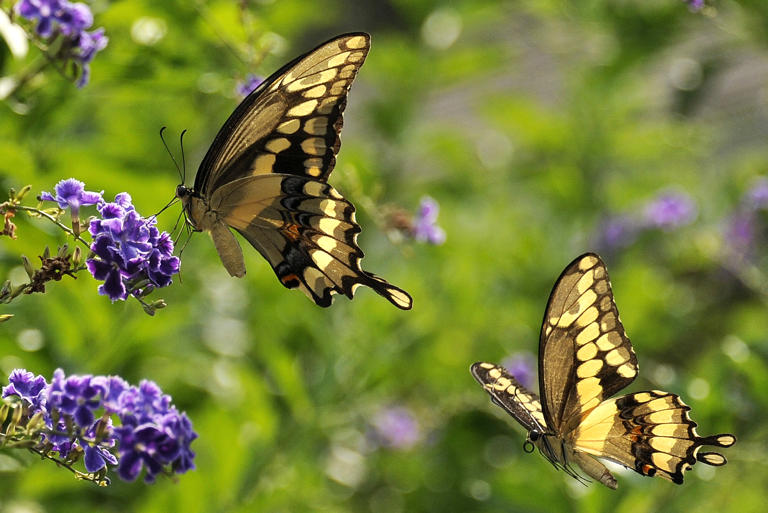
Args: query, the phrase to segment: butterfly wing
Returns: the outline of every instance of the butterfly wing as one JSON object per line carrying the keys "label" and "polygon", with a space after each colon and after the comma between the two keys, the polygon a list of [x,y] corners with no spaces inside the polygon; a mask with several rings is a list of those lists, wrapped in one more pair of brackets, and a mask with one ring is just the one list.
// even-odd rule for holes
{"label": "butterfly wing", "polygon": [[542,407],[538,395],[528,390],[522,385],[502,366],[484,362],[477,362],[470,367],[470,371],[473,376],[483,387],[490,396],[493,402],[501,407],[523,426],[528,432],[535,431],[541,433],[546,430],[546,423],[542,411]]}
{"label": "butterfly wing", "polygon": [[692,421],[688,413],[690,409],[677,395],[657,390],[630,394],[605,401],[587,415],[572,435],[571,442],[575,449],[595,456],[612,460],[647,476],[657,475],[679,484],[683,483],[683,473],[698,461],[715,466],[724,465],[727,461],[724,456],[716,452],[700,452],[703,446],[729,447],[735,443],[735,437],[730,434],[720,434],[707,437],[699,437],[696,432],[696,423]]}
{"label": "butterfly wing", "polygon": [[295,174],[325,181],[335,165],[335,157],[340,147],[340,133],[343,122],[342,116],[348,91],[369,50],[370,36],[364,33],[350,33],[332,39],[284,66],[266,80],[239,105],[222,127],[202,162],[196,177],[194,191],[207,198],[218,188],[241,177],[270,173]]}
{"label": "butterfly wing", "polygon": [[270,263],[282,284],[288,288],[299,288],[319,306],[330,306],[333,293],[344,294],[351,299],[357,287],[363,285],[370,287],[401,309],[411,309],[412,299],[405,291],[362,269],[360,264],[363,254],[356,241],[360,228],[355,219],[355,208],[328,184],[298,176],[278,174],[268,174],[242,178],[218,188],[211,197],[211,206],[225,223],[240,232]]}
{"label": "butterfly wing", "polygon": [[547,424],[559,436],[575,428],[584,414],[633,381],[638,371],[636,356],[619,318],[605,265],[597,254],[586,253],[569,264],[558,279],[550,295],[542,326],[539,350],[539,375],[543,414]]}
{"label": "butterfly wing", "polygon": [[329,306],[332,293],[342,293],[351,298],[359,285],[369,286],[401,309],[410,309],[412,302],[409,294],[359,267],[363,254],[355,240],[361,228],[355,223],[353,206],[325,183],[335,164],[335,157],[339,150],[342,116],[348,91],[369,50],[370,38],[366,33],[350,33],[332,39],[286,65],[271,76],[239,105],[216,136],[197,173],[194,190],[198,196],[187,199],[189,217],[196,227],[210,232],[227,270],[236,277],[246,273],[241,252],[235,238],[225,231],[224,223],[238,230],[270,263],[282,284],[289,288],[299,288],[318,305]]}

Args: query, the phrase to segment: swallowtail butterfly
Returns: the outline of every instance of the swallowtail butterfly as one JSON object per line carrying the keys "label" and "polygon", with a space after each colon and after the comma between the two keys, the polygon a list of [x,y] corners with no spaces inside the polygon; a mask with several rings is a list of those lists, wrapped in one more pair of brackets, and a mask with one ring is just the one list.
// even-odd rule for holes
{"label": "swallowtail butterfly", "polygon": [[657,390],[633,393],[614,398],[610,397],[631,383],[638,374],[637,358],[619,318],[605,265],[597,254],[588,253],[579,257],[566,267],[553,288],[545,312],[539,343],[539,396],[524,387],[502,367],[491,363],[478,362],[471,366],[470,372],[490,395],[492,400],[518,421],[528,432],[525,448],[529,453],[535,446],[554,466],[581,480],[572,466],[573,462],[587,475],[613,489],[617,488],[617,481],[597,458],[603,458],[621,464],[646,476],[660,476],[680,485],[683,481],[683,473],[698,461],[713,466],[725,465],[727,458],[716,452],[701,452],[703,446],[729,447],[735,443],[735,437],[729,433],[700,437],[688,413],[690,409],[677,395]]}
{"label": "swallowtail butterfly", "polygon": [[178,186],[176,196],[182,201],[188,221],[195,230],[209,232],[221,259],[230,276],[242,277],[246,272],[241,248],[229,228],[234,228],[267,259],[285,288],[298,288],[317,304],[326,308],[332,301],[332,294],[339,293],[352,298],[357,286],[367,285],[401,309],[410,309],[413,301],[407,292],[360,268],[363,254],[356,241],[361,228],[355,221],[354,206],[327,183],[340,147],[340,134],[348,91],[369,50],[371,37],[364,33],[351,33],[335,37],[282,67],[245,98],[220,129],[198,170],[193,188]]}

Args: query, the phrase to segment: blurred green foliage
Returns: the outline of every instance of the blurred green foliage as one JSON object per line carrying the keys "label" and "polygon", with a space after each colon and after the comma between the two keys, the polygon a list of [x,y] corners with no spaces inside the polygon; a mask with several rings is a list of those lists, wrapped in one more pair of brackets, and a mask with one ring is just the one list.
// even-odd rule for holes
{"label": "blurred green foliage", "polygon": [[[92,82],[81,91],[51,71],[5,102],[0,120],[0,185],[5,189],[31,184],[36,194],[73,175],[108,198],[127,190],[144,216],[161,209],[180,180],[157,135],[163,125],[174,135],[186,128],[187,180],[236,102],[233,86],[249,71],[267,75],[294,56],[341,32],[364,30],[372,34],[373,48],[349,96],[341,154],[330,182],[357,205],[365,267],[411,292],[414,310],[402,313],[367,289],[324,310],[281,286],[257,251],[245,250],[248,273],[241,281],[227,276],[207,236],[195,235],[184,251],[181,280],[159,293],[170,305],[151,319],[135,301],[111,304],[88,274],[48,285],[47,294],[25,296],[0,310],[16,317],[0,326],[0,376],[19,366],[49,377],[57,366],[69,373],[118,374],[132,382],[154,379],[192,419],[198,432],[196,471],[151,485],[119,482],[101,490],[30,456],[0,453],[0,512],[76,511],[209,512],[293,511],[372,512],[456,511],[517,512],[764,511],[768,486],[768,277],[768,244],[761,233],[748,257],[735,254],[725,234],[729,221],[756,180],[768,175],[767,14],[763,1],[712,1],[716,8],[693,14],[678,0],[393,1],[357,2],[349,0],[98,2],[91,4],[111,43],[92,63]],[[608,264],[619,309],[640,361],[640,377],[627,391],[660,388],[683,395],[702,434],[734,432],[740,441],[726,452],[730,464],[716,470],[697,464],[682,486],[621,472],[617,492],[594,484],[584,488],[539,457],[522,453],[523,435],[472,380],[467,367],[476,360],[500,361],[515,351],[536,352],[540,319],[553,281],[570,259],[587,250],[600,250]],[[640,212],[645,203],[664,190],[686,191],[698,206],[695,221],[675,230],[650,230],[623,248],[602,247],[598,233],[611,216]],[[413,211],[425,193],[439,200],[447,242],[438,248],[389,239],[385,210],[394,205]],[[20,255],[32,257],[65,239],[47,223],[18,215],[18,240],[0,239],[0,273],[21,282]],[[407,408],[418,423],[418,441],[407,448],[387,448],[372,433],[375,416],[392,404]],[[2,75],[24,68],[0,43]],[[179,210],[162,213],[159,226],[171,230]],[[148,44],[136,27],[148,21],[157,38]]]}

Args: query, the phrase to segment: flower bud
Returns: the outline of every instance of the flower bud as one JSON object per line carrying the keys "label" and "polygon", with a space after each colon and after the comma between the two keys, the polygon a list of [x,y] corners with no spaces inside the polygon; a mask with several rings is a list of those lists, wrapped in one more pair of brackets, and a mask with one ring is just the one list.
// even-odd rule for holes
{"label": "flower bud", "polygon": [[21,201],[31,189],[33,187],[30,185],[25,185],[16,195],[16,200]]}
{"label": "flower bud", "polygon": [[72,263],[73,267],[77,268],[82,260],[82,251],[80,246],[76,246],[74,252],[73,250],[72,259]]}
{"label": "flower bud", "polygon": [[33,268],[31,263],[28,258],[24,255],[22,255],[21,258],[23,265],[24,268],[27,273],[29,278],[32,279],[32,278],[34,274],[34,268]]}

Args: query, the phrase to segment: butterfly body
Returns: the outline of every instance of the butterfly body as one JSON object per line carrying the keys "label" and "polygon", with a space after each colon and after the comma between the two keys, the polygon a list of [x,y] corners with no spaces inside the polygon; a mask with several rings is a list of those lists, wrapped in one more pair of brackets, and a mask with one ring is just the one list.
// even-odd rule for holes
{"label": "butterfly body", "polygon": [[698,461],[715,466],[725,465],[726,458],[717,452],[701,452],[702,446],[730,447],[736,438],[728,433],[700,438],[688,413],[690,409],[676,394],[655,390],[610,397],[634,380],[638,371],[637,359],[619,318],[605,266],[599,256],[589,253],[575,259],[559,277],[550,296],[542,325],[539,349],[539,395],[529,391],[502,367],[491,363],[479,362],[472,365],[470,371],[494,401],[528,430],[528,439],[554,466],[581,480],[573,468],[573,463],[590,477],[611,488],[617,488],[617,482],[610,472],[597,458],[613,461],[647,476],[657,475],[679,484],[683,483],[683,473]]}
{"label": "butterfly body", "polygon": [[360,228],[355,219],[355,207],[327,183],[340,147],[340,135],[347,93],[368,52],[370,39],[366,33],[353,33],[335,37],[282,67],[245,98],[221,128],[200,166],[193,189],[180,185],[176,190],[192,229],[210,233],[223,264],[231,276],[241,277],[246,273],[242,251],[230,228],[235,229],[267,259],[282,284],[288,288],[299,288],[319,306],[330,306],[333,294],[343,294],[351,298],[360,284],[370,287],[401,309],[411,309],[412,299],[406,292],[361,268],[362,251],[356,243]]}

